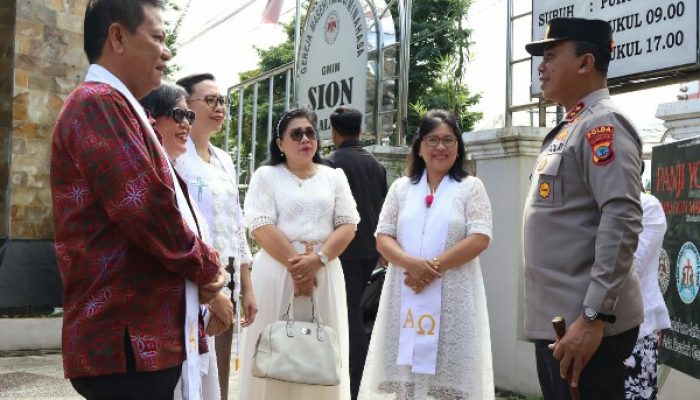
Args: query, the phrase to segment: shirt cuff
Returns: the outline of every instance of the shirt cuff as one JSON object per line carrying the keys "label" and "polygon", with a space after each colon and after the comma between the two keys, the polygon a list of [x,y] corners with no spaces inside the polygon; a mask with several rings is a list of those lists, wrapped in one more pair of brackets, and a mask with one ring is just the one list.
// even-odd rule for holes
{"label": "shirt cuff", "polygon": [[589,285],[584,301],[583,305],[591,308],[599,313],[609,315],[613,315],[617,302],[617,297],[610,296],[609,290],[597,283],[592,281]]}

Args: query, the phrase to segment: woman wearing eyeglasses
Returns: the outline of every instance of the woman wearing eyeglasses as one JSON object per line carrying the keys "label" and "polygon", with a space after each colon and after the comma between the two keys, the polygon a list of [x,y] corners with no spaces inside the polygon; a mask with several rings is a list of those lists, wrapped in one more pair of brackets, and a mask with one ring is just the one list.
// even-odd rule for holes
{"label": "woman wearing eyeglasses", "polygon": [[481,181],[468,175],[464,167],[465,151],[457,123],[449,111],[429,111],[421,120],[408,162],[407,176],[396,180],[389,189],[377,226],[377,249],[390,263],[384,285],[358,398],[368,400],[393,398],[417,400],[432,399],[495,399],[488,319],[485,294],[478,255],[489,246],[491,235],[491,211],[489,199]]}
{"label": "woman wearing eyeglasses", "polygon": [[[261,248],[255,257],[252,279],[254,292],[266,294],[259,301],[259,311],[255,322],[243,333],[242,371],[240,375],[240,399],[253,400],[285,399],[290,400],[322,399],[327,400],[346,400],[350,398],[348,363],[349,359],[349,347],[346,296],[343,273],[338,258],[353,238],[359,216],[347,179],[341,169],[333,169],[321,164],[319,140],[315,129],[316,117],[312,111],[296,109],[284,113],[279,120],[274,136],[269,145],[269,160],[253,174],[244,207],[246,223]],[[253,356],[258,336],[265,326],[279,319],[284,313],[293,293],[296,297],[294,301],[294,319],[311,321],[311,308],[308,296],[314,296],[321,320],[337,332],[342,366],[340,386],[310,386],[252,377]]]}
{"label": "woman wearing eyeglasses", "polygon": [[[250,281],[250,265],[252,258],[245,234],[244,224],[238,196],[237,175],[231,157],[221,149],[211,144],[210,139],[213,134],[220,131],[225,117],[225,99],[211,74],[205,73],[184,77],[176,82],[188,92],[187,104],[197,115],[196,121],[193,125],[187,145],[187,152],[176,161],[176,168],[186,182],[192,197],[198,205],[209,225],[214,247],[219,252],[222,262],[228,262],[229,257],[234,257],[239,264],[235,281],[240,283],[242,308],[245,315],[242,326],[246,327],[256,319],[257,307]],[[231,360],[231,350],[234,326],[215,338],[215,343],[222,399],[228,399],[228,388]],[[227,294],[230,299],[230,291],[225,287]]]}
{"label": "woman wearing eyeglasses", "polygon": [[[213,336],[219,335],[228,329],[234,316],[232,301],[223,293],[219,293],[207,307],[200,307],[200,315],[209,322],[206,327],[206,354],[198,355],[193,358],[197,361],[197,368],[201,373],[199,382],[191,382],[186,370],[191,358],[183,366],[183,379],[176,389],[175,394],[175,399],[202,400],[218,400],[220,395],[219,380],[214,349],[214,341]],[[141,104],[153,119],[153,129],[161,135],[163,147],[172,163],[185,153],[192,123],[196,121],[196,115],[193,111],[188,109],[186,101],[187,92],[181,87],[167,84],[163,84],[141,100]],[[198,207],[190,200],[189,204],[180,206],[190,206],[197,221],[198,233],[207,244],[211,243],[208,224],[202,216]],[[191,397],[188,392],[201,393],[201,397]],[[200,335],[200,352],[204,349]],[[189,390],[193,384],[195,389]],[[202,388],[197,391],[196,387]],[[190,199],[192,194],[190,190]]]}

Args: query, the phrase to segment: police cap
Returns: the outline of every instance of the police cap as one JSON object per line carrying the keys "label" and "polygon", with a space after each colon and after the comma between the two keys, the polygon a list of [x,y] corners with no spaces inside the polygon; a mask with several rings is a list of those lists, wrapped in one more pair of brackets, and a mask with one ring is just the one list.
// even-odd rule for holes
{"label": "police cap", "polygon": [[558,42],[571,40],[587,42],[600,47],[611,52],[613,47],[612,32],[611,26],[607,22],[597,19],[569,18],[554,18],[548,22],[544,39],[526,44],[525,48],[527,52],[534,56],[542,56],[546,45]]}

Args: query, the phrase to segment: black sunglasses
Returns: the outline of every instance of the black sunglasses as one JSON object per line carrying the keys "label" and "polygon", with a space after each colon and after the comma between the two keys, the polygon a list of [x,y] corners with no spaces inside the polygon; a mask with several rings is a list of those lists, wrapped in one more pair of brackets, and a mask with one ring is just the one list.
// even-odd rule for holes
{"label": "black sunglasses", "polygon": [[165,116],[171,116],[175,122],[180,123],[186,118],[190,124],[194,123],[196,116],[195,112],[190,110],[184,110],[178,106],[167,112]]}
{"label": "black sunglasses", "polygon": [[292,141],[301,141],[304,135],[311,141],[316,140],[317,134],[313,127],[309,127],[304,129],[300,128],[295,128],[290,130],[288,134]]}
{"label": "black sunglasses", "polygon": [[188,100],[193,101],[204,101],[209,107],[214,108],[218,105],[224,106],[226,103],[226,99],[224,96],[208,95],[202,98],[190,99]]}

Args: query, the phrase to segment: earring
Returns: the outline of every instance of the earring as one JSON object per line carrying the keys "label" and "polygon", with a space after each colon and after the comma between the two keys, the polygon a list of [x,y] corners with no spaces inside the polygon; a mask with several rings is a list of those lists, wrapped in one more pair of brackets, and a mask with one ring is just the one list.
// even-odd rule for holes
{"label": "earring", "polygon": [[281,152],[281,156],[284,157],[285,157],[285,153],[283,152]]}

